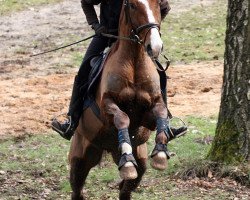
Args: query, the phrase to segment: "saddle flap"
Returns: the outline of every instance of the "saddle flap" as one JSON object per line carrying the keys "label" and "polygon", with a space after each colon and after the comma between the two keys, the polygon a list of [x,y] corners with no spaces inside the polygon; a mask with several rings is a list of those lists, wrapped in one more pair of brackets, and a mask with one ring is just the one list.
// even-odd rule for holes
{"label": "saddle flap", "polygon": [[105,52],[97,56],[93,57],[90,61],[91,70],[89,76],[89,82],[88,91],[87,91],[89,96],[95,96],[96,86],[101,76],[103,68],[104,68],[104,64],[107,58],[110,51],[106,52]]}
{"label": "saddle flap", "polygon": [[97,63],[99,66],[99,62],[103,60],[102,59],[103,55],[102,54],[97,56],[96,56],[91,59],[90,64],[91,68],[97,67],[96,66]]}
{"label": "saddle flap", "polygon": [[98,72],[101,67],[102,62],[104,57],[104,54],[100,54],[100,55],[93,57],[90,61],[91,70],[89,76],[89,83],[91,84],[93,80],[98,74]]}

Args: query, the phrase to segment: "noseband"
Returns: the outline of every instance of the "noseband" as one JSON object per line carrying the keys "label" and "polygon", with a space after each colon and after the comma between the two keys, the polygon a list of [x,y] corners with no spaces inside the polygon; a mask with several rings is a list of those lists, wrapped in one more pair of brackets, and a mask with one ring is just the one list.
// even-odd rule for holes
{"label": "noseband", "polygon": [[[131,24],[132,28],[132,30],[130,36],[129,36],[133,41],[138,43],[139,44],[143,44],[145,41],[147,35],[151,28],[157,28],[158,32],[160,29],[160,24],[156,23],[152,23],[144,24],[138,27],[134,27],[132,21],[130,14],[131,4],[130,5],[129,0],[125,0],[124,3],[125,8],[125,12],[126,22]],[[143,41],[140,39],[139,35],[145,28],[147,31]]]}

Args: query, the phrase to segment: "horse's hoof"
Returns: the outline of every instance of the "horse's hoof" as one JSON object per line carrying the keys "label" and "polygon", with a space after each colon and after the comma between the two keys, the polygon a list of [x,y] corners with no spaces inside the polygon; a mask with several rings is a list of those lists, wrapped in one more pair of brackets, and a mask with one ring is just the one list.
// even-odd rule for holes
{"label": "horse's hoof", "polygon": [[133,163],[131,162],[126,162],[120,169],[120,175],[121,179],[125,180],[129,180],[136,179],[138,175],[137,172],[137,171]]}
{"label": "horse's hoof", "polygon": [[165,170],[167,167],[167,156],[165,152],[161,151],[159,152],[155,155],[152,157],[151,164],[152,167],[157,170]]}

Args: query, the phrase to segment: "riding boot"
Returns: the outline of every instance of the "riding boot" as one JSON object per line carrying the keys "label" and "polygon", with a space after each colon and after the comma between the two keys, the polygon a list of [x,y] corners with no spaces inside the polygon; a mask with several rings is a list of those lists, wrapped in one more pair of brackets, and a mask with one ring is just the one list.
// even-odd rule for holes
{"label": "riding boot", "polygon": [[70,140],[73,135],[75,130],[77,127],[82,113],[83,107],[83,99],[85,95],[87,86],[87,84],[82,85],[78,79],[78,76],[76,76],[75,79],[73,86],[72,94],[69,107],[69,110],[67,114],[68,118],[65,122],[61,123],[56,119],[55,118],[52,122],[52,129],[59,133],[62,137],[68,140]]}

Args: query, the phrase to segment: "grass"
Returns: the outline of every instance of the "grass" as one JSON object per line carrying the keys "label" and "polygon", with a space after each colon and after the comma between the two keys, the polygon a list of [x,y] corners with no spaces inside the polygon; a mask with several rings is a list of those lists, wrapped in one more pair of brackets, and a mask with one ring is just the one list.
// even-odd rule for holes
{"label": "grass", "polygon": [[[47,135],[25,135],[17,138],[13,137],[4,140],[0,140],[0,179],[1,183],[0,188],[1,198],[5,200],[20,199],[31,199],[35,198],[46,199],[69,199],[71,190],[68,179],[69,175],[67,163],[67,155],[69,147],[69,142],[54,134]],[[133,194],[133,199],[143,200],[146,199],[154,200],[163,199],[177,200],[200,199],[232,199],[236,193],[222,188],[212,189],[206,189],[207,193],[201,193],[204,189],[199,187],[189,186],[189,182],[184,183],[174,177],[178,176],[188,169],[201,167],[206,161],[206,156],[211,146],[211,143],[202,143],[203,139],[210,137],[213,138],[215,130],[216,122],[215,117],[207,118],[199,118],[190,116],[185,119],[189,127],[189,131],[187,135],[178,139],[171,141],[168,146],[169,150],[175,154],[169,161],[168,169],[164,171],[157,171],[151,168],[149,164],[140,186]],[[102,166],[95,167],[90,172],[85,185],[84,192],[88,199],[117,199],[118,195],[118,190],[119,174],[117,168],[111,160],[110,156],[106,155]],[[154,132],[148,142],[148,154],[150,155],[154,145]],[[224,167],[226,168],[221,168],[226,174],[233,170],[228,170],[229,166]]]}
{"label": "grass", "polygon": [[34,136],[26,135],[20,138],[13,138],[10,140],[1,141],[0,150],[1,153],[0,170],[4,172],[3,177],[8,178],[15,189],[11,188],[10,189],[2,188],[1,195],[4,199],[12,199],[16,197],[20,197],[29,199],[33,196],[38,196],[49,188],[54,192],[50,194],[58,196],[61,191],[61,188],[57,186],[62,182],[66,182],[66,178],[65,175],[67,170],[66,153],[68,149],[68,144],[60,141],[56,135],[38,135]]}
{"label": "grass", "polygon": [[[14,199],[20,197],[29,199],[32,197],[39,197],[40,194],[49,199],[56,197],[64,199],[68,199],[71,190],[68,181],[67,156],[67,152],[69,148],[69,142],[66,141],[53,134],[48,135],[28,135],[17,138],[11,138],[7,140],[0,140],[0,147],[1,156],[0,165],[0,179],[5,180],[5,184],[9,184],[16,189],[1,186],[0,190],[4,199]],[[141,187],[134,194],[134,199],[162,199],[166,198],[166,194],[170,195],[171,199],[187,199],[191,196],[199,196],[198,191],[193,191],[185,192],[183,195],[174,193],[175,185],[174,181],[169,181],[169,177],[184,169],[188,165],[196,162],[205,158],[210,146],[195,142],[198,139],[213,135],[215,127],[214,119],[189,117],[185,120],[188,122],[190,129],[187,136],[177,139],[169,144],[169,150],[177,154],[169,162],[168,170],[161,172],[154,170],[149,166]],[[116,184],[119,180],[118,170],[112,162],[106,162],[106,167],[95,167],[90,173],[86,182],[86,191],[89,199],[101,199],[99,198],[113,199],[117,198],[118,192]],[[149,155],[154,145],[154,133],[148,142],[149,150]],[[108,156],[105,158],[110,161],[112,159]]]}
{"label": "grass", "polygon": [[14,13],[12,12],[24,10],[35,6],[48,4],[58,2],[62,0],[0,0],[0,15],[4,15],[10,13]]}
{"label": "grass", "polygon": [[175,62],[189,63],[195,61],[201,61],[222,59],[224,52],[224,43],[226,23],[226,10],[227,2],[224,0],[220,0],[209,6],[203,6],[205,7],[198,6],[190,11],[179,14],[170,13],[169,15],[163,23],[161,32],[163,33],[162,38],[165,45],[164,46],[165,48],[164,53],[168,55],[170,59]]}

